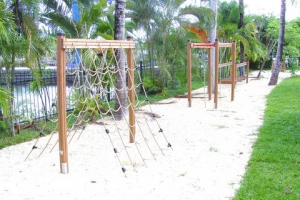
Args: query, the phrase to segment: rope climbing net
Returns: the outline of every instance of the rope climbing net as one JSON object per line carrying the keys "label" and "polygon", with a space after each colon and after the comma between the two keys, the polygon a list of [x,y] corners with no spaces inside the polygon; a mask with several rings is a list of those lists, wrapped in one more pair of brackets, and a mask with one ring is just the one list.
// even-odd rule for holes
{"label": "rope climbing net", "polygon": [[[58,59],[57,63],[58,83],[58,95],[52,104],[52,109],[58,109],[58,118],[51,118],[51,123],[56,126],[50,133],[49,139],[40,147],[40,141],[47,127],[46,123],[39,129],[40,135],[33,146],[26,159],[40,148],[40,153],[34,153],[40,157],[49,148],[51,153],[57,145],[59,146],[60,164],[61,173],[69,173],[68,156],[68,144],[75,140],[79,140],[89,128],[88,123],[93,125],[93,132],[106,135],[116,159],[120,165],[122,171],[126,175],[126,170],[125,166],[130,165],[135,172],[138,164],[146,165],[146,160],[151,159],[156,160],[156,156],[160,154],[164,155],[164,150],[172,147],[157,119],[158,115],[153,112],[139,72],[136,68],[134,54],[135,43],[130,39],[126,41],[110,41],[96,40],[68,39],[63,35],[58,35],[57,42]],[[75,57],[78,63],[75,68],[66,68],[66,59]],[[127,61],[119,58],[118,55],[127,52]],[[58,133],[59,139],[55,140],[53,136]],[[73,77],[67,84],[66,77]],[[119,118],[116,114],[123,116]],[[127,76],[119,75],[123,73]]]}

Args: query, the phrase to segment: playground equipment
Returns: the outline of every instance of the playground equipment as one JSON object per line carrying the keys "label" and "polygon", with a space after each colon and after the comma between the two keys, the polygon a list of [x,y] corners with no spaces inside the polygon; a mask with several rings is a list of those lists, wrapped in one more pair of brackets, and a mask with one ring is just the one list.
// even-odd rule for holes
{"label": "playground equipment", "polygon": [[[68,144],[72,141],[73,137],[80,132],[78,139],[85,130],[87,123],[93,123],[100,126],[93,132],[97,132],[102,129],[108,138],[122,171],[126,177],[124,163],[130,164],[136,172],[135,166],[137,162],[132,160],[132,154],[140,157],[144,165],[146,165],[145,161],[149,156],[156,160],[156,155],[155,150],[164,154],[162,146],[164,143],[166,148],[172,148],[165,135],[153,112],[140,75],[139,71],[135,69],[134,49],[135,44],[131,37],[127,41],[113,40],[105,40],[71,39],[65,38],[64,34],[57,34],[57,79],[58,91],[57,102],[53,102],[53,109],[58,109],[58,119],[51,119],[56,126],[50,134],[52,135],[40,154],[41,155],[47,147],[54,133],[58,133],[59,139],[53,146],[50,153],[58,143],[59,145],[60,167],[60,172],[65,174],[69,172]],[[127,84],[121,88],[114,87],[117,74],[124,72],[119,67],[120,63],[115,56],[117,51],[123,51],[127,58],[124,64],[128,68],[124,71],[127,76],[126,80],[119,80],[124,83],[127,79]],[[117,92],[115,94],[115,101],[121,105],[117,110],[112,107],[107,96],[111,96],[116,92],[106,88],[113,88],[116,90],[127,90],[127,105],[122,106]],[[72,71],[66,70],[66,61],[68,53],[73,53],[77,54],[81,51],[84,55],[77,55],[80,61],[78,67]],[[66,89],[66,76],[70,73],[76,77],[71,87]],[[116,120],[114,115],[116,111],[121,111],[124,116],[122,120]],[[39,149],[37,144],[40,138],[38,138],[32,149],[25,160],[26,160],[34,149]],[[141,106],[148,111],[136,113],[136,108]],[[137,93],[143,93],[145,99],[141,100]],[[129,137],[129,145],[125,142]],[[135,79],[139,80],[135,86]],[[138,121],[135,116],[139,116]],[[71,94],[66,95],[67,91]],[[41,134],[45,130],[41,130]]]}
{"label": "playground equipment", "polygon": [[192,49],[195,48],[207,49],[208,51],[208,91],[208,97],[210,101],[211,99],[212,90],[211,77],[212,79],[211,73],[212,75],[211,68],[211,59],[212,49],[214,46],[214,44],[212,43],[193,43],[190,41],[188,41],[187,46],[188,65],[188,99],[189,107],[191,107],[192,103],[192,92],[191,94],[192,86],[192,72],[191,68],[192,64]]}
{"label": "playground equipment", "polygon": [[[215,57],[214,80],[214,108],[218,108],[218,84],[231,84],[231,101],[234,101],[234,91],[236,82],[241,80],[245,77],[238,75],[237,70],[242,71],[241,67],[247,66],[246,75],[246,83],[248,83],[249,66],[249,62],[245,62],[236,64],[236,42],[230,43],[222,43],[217,40],[213,43],[193,43],[189,40],[187,44],[188,70],[188,98],[189,108],[192,104],[191,81],[192,53],[192,49],[195,48],[208,49],[208,97],[211,101],[212,87],[212,66],[211,64],[212,48],[215,48]],[[231,61],[226,63],[220,63],[220,48],[230,48],[231,52]],[[230,67],[229,71],[229,75],[224,79],[222,79],[222,74],[225,72],[224,67]],[[222,69],[221,71],[218,69]]]}
{"label": "playground equipment", "polygon": [[[242,63],[236,64],[237,72],[237,82],[239,81],[243,81],[245,78],[247,84],[249,80],[249,61],[247,61]],[[243,73],[244,70],[244,75]]]}
{"label": "playground equipment", "polygon": [[[281,68],[281,72],[285,72],[286,70],[286,62],[283,61],[282,64]],[[273,61],[272,64],[271,71],[272,69],[272,72],[275,67],[275,61]]]}
{"label": "playground equipment", "polygon": [[[231,101],[234,101],[234,92],[236,81],[236,64],[235,66],[236,58],[236,42],[230,43],[220,43],[217,38],[215,42],[215,79],[214,98],[214,103],[216,110],[218,107],[218,94],[219,74],[219,68],[227,66],[231,66]],[[231,62],[223,63],[219,63],[219,54],[220,48],[230,48],[231,50]]]}

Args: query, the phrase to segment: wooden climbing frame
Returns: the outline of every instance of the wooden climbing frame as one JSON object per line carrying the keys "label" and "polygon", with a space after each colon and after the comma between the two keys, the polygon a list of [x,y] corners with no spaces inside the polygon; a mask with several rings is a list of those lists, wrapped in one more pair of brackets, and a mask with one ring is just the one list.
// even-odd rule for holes
{"label": "wooden climbing frame", "polygon": [[[218,106],[218,84],[231,84],[231,101],[234,101],[235,89],[236,82],[245,79],[248,84],[249,65],[249,61],[237,64],[236,63],[236,42],[230,43],[221,43],[216,39],[215,43],[193,43],[190,41],[187,42],[187,62],[188,84],[188,104],[190,108],[192,104],[192,75],[191,71],[192,65],[192,49],[195,48],[208,49],[208,94],[209,100],[211,100],[212,92],[212,62],[211,64],[212,49],[214,48],[216,49],[215,56],[215,64],[214,79],[215,77],[214,84],[214,107],[217,108]],[[220,48],[231,48],[231,61],[226,63],[219,63],[219,54]],[[219,69],[230,65],[230,74],[227,79],[219,80]],[[246,66],[246,77],[238,76],[237,69],[243,67]]]}
{"label": "wooden climbing frame", "polygon": [[70,49],[74,48],[81,49],[88,49],[120,48],[127,49],[127,63],[129,76],[128,81],[128,92],[130,105],[129,110],[129,128],[130,142],[134,142],[135,132],[135,111],[134,104],[135,106],[134,75],[134,68],[133,53],[132,49],[135,48],[135,43],[131,38],[126,41],[114,40],[100,40],[78,39],[67,39],[64,34],[57,34],[57,69],[58,99],[58,121],[59,143],[60,169],[61,173],[65,174],[69,172],[68,155],[67,131],[66,114],[66,49]]}
{"label": "wooden climbing frame", "polygon": [[187,48],[188,66],[187,65],[188,73],[188,103],[190,108],[192,104],[192,93],[191,95],[192,87],[192,74],[191,70],[192,66],[192,49],[195,48],[207,49],[208,51],[208,96],[209,100],[211,100],[212,88],[212,82],[211,80],[212,76],[211,77],[212,71],[211,62],[212,48],[214,48],[214,43],[193,43],[190,41],[188,41],[187,44]]}
{"label": "wooden climbing frame", "polygon": [[242,63],[236,64],[236,68],[237,70],[242,67],[246,66],[246,73],[245,71],[246,76],[245,77],[243,76],[238,76],[237,74],[236,79],[237,83],[239,81],[244,81],[242,80],[246,79],[246,83],[248,83],[249,77],[249,61],[247,61]]}
{"label": "wooden climbing frame", "polygon": [[[218,107],[218,93],[219,75],[218,77],[219,72],[219,68],[227,66],[231,66],[231,101],[234,101],[234,92],[236,81],[236,42],[230,43],[220,43],[217,38],[215,41],[215,78],[214,97],[214,106],[216,110]],[[231,50],[231,62],[223,63],[219,63],[219,54],[220,48],[230,48]]]}
{"label": "wooden climbing frame", "polygon": [[[286,70],[286,64],[283,60],[282,65],[281,72],[285,72]],[[275,67],[275,61],[273,61],[272,64],[271,70],[273,71]]]}

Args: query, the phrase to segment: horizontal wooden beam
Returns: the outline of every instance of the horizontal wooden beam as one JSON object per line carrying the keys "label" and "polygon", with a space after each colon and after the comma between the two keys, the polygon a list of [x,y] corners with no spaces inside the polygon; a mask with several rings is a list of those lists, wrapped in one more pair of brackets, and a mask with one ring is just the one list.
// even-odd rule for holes
{"label": "horizontal wooden beam", "polygon": [[243,63],[236,64],[236,67],[247,66],[248,63],[247,62],[243,62]]}
{"label": "horizontal wooden beam", "polygon": [[232,80],[229,80],[233,78],[230,77],[226,79],[224,79],[219,81],[219,84],[232,84]]}
{"label": "horizontal wooden beam", "polygon": [[194,48],[213,48],[214,47],[214,43],[191,43],[191,47]]}
{"label": "horizontal wooden beam", "polygon": [[229,63],[223,63],[218,65],[219,68],[228,66],[232,66],[234,64],[231,62],[227,62]]}
{"label": "horizontal wooden beam", "polygon": [[135,44],[134,41],[113,40],[97,40],[79,39],[67,39],[67,38],[63,40],[63,45],[62,45],[64,49],[73,48],[84,48],[97,49],[116,48],[126,48],[124,49],[131,48],[135,48]]}
{"label": "horizontal wooden beam", "polygon": [[219,47],[227,47],[232,48],[232,43],[219,43]]}

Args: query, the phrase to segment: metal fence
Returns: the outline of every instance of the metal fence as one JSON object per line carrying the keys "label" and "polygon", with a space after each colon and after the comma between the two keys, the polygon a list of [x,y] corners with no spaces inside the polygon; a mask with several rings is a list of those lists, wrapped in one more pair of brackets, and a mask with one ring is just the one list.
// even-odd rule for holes
{"label": "metal fence", "polygon": [[[56,67],[48,67],[43,71],[43,75],[40,80],[40,84],[38,84],[32,73],[30,69],[23,67],[16,67],[15,71],[15,75],[14,82],[12,83],[14,90],[13,89],[14,103],[14,108],[13,106],[14,115],[21,121],[26,121],[30,119],[34,120],[42,118],[46,118],[57,114],[56,106],[57,86],[57,76]],[[71,85],[75,77],[74,73],[69,75],[67,75],[67,88]],[[2,71],[3,80],[0,81],[0,86],[6,88],[5,71]]]}
{"label": "metal fence", "polygon": [[[24,121],[40,119],[47,118],[57,114],[56,101],[57,103],[57,72],[56,61],[51,60],[46,62],[47,66],[42,73],[43,75],[40,80],[40,85],[38,85],[32,71],[28,68],[19,66],[15,67],[15,73],[13,85],[14,90],[13,91],[14,101],[13,110],[14,114],[20,122]],[[71,99],[71,95],[75,92],[72,86],[74,81],[80,79],[78,73],[74,73],[75,69],[76,71],[74,64],[68,63],[67,68],[66,78],[67,82],[66,88],[67,92],[67,101]],[[107,97],[101,100],[109,99],[107,101],[114,100],[114,88],[109,89],[104,89]],[[6,83],[6,72],[3,68],[1,72],[2,75],[0,81],[0,87],[7,88]],[[138,68],[142,76],[148,73],[151,74],[150,69],[144,66],[140,65]],[[158,77],[158,71],[157,66],[154,70],[155,77]],[[67,109],[69,110],[73,109],[72,105],[69,101]]]}

